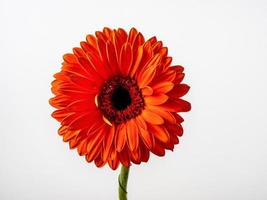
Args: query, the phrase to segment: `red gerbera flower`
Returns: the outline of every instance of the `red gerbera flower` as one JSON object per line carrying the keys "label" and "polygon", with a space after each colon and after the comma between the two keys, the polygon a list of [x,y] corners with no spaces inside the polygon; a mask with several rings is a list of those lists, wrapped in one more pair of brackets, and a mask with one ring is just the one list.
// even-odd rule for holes
{"label": "red gerbera flower", "polygon": [[94,161],[99,168],[107,163],[112,169],[116,169],[120,163],[128,168],[133,163],[138,164],[148,161],[150,152],[163,157],[166,149],[173,150],[175,144],[179,142],[178,137],[182,136],[183,130],[181,125],[183,118],[176,112],[185,112],[191,109],[190,103],[180,98],[189,91],[189,86],[181,83],[184,77],[183,66],[171,66],[172,58],[168,56],[167,47],[163,47],[162,42],[153,37],[146,41],[141,33],[133,27],[128,34],[122,29],[112,30],[105,27],[102,32],[98,31],[93,35],[89,35],[80,44],[82,48],[73,48],[73,53],[64,55],[64,61],[60,72],[54,75],[55,79],[52,83],[52,91],[56,96],[49,100],[51,105],[57,109],[51,115],[61,123],[60,134],[65,142],[69,142],[71,149],[77,148],[79,155],[84,156],[88,162]]}

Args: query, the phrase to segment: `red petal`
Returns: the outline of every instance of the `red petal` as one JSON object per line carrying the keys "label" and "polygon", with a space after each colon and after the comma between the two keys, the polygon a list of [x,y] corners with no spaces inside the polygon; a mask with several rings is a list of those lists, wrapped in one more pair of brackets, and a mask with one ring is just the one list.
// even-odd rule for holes
{"label": "red petal", "polygon": [[176,65],[169,68],[172,70],[173,70],[178,73],[182,73],[184,71],[184,67],[183,67],[179,65]]}
{"label": "red petal", "polygon": [[165,155],[165,150],[160,144],[156,143],[155,144],[155,145],[153,149],[151,150],[153,154],[154,153],[156,155],[161,156],[161,157]]}
{"label": "red petal", "polygon": [[152,45],[157,42],[157,40],[156,36],[151,37],[150,40],[149,38],[147,42],[150,42]]}
{"label": "red petal", "polygon": [[177,99],[183,96],[189,91],[190,87],[188,85],[184,84],[179,84],[181,85],[175,85],[173,89],[169,92],[168,91],[167,95],[174,99]]}
{"label": "red petal", "polygon": [[179,124],[165,124],[166,129],[167,127],[168,132],[176,135],[180,137],[183,135],[183,129],[181,125]]}
{"label": "red petal", "polygon": [[140,142],[141,157],[141,161],[143,162],[147,162],[149,160],[150,154],[150,153],[145,144],[142,143],[144,142]]}
{"label": "red petal", "polygon": [[128,149],[125,148],[125,149],[117,154],[118,155],[118,159],[119,159],[123,166],[128,167],[131,165],[130,162],[129,154],[128,153]]}
{"label": "red petal", "polygon": [[131,46],[129,43],[125,43],[122,48],[120,55],[120,68],[123,75],[125,76],[129,74],[132,64],[133,54]]}
{"label": "red petal", "polygon": [[131,28],[130,33],[129,31],[129,35],[127,41],[132,44],[133,44],[134,41],[136,36],[137,36],[138,32],[135,28]]}
{"label": "red petal", "polygon": [[173,81],[174,84],[177,85],[181,83],[184,78],[185,74],[183,73],[177,73],[175,79]]}
{"label": "red petal", "polygon": [[113,43],[109,41],[106,44],[106,48],[108,61],[110,66],[113,73],[114,74],[116,74],[118,72],[119,66],[118,61],[118,57],[117,52]]}
{"label": "red petal", "polygon": [[166,111],[173,112],[187,112],[191,110],[191,105],[190,103],[186,101],[181,99],[173,100],[169,99],[167,102],[158,106],[159,107],[166,110]]}
{"label": "red petal", "polygon": [[82,99],[74,101],[70,104],[67,106],[68,110],[73,112],[82,111],[92,111],[97,109],[97,108],[94,102],[94,96],[89,97],[91,98],[86,99]]}
{"label": "red petal", "polygon": [[177,123],[181,124],[184,120],[178,113],[172,113],[172,114],[175,118]]}

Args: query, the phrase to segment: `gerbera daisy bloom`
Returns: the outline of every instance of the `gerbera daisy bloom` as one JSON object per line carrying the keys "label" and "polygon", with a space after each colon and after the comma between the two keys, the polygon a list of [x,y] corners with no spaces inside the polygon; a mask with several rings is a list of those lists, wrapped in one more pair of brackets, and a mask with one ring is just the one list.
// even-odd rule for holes
{"label": "gerbera daisy bloom", "polygon": [[112,169],[116,169],[120,163],[127,168],[133,163],[138,164],[148,161],[150,152],[163,157],[166,149],[172,150],[179,141],[178,137],[182,136],[183,130],[181,125],[183,118],[177,113],[191,110],[190,103],[180,98],[189,91],[189,86],[181,83],[184,77],[184,67],[177,65],[171,66],[172,58],[168,56],[168,48],[163,46],[162,42],[153,37],[145,41],[144,36],[133,27],[128,33],[122,29],[112,30],[105,27],[102,32],[98,31],[93,35],[87,35],[86,40],[81,42],[79,47],[73,48],[73,53],[64,54],[61,71],[54,75],[55,79],[52,83],[52,91],[56,96],[50,99],[51,105],[57,109],[51,115],[62,124],[58,131],[64,141],[69,143],[71,149],[76,148],[80,156],[84,156],[88,162],[94,161],[97,167],[104,166],[107,162]]}

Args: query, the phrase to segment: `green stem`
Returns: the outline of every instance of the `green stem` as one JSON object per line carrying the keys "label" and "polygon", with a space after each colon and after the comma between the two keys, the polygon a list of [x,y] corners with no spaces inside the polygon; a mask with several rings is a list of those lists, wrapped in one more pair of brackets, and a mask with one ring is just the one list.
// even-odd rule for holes
{"label": "green stem", "polygon": [[129,168],[126,167],[122,165],[119,177],[118,176],[119,186],[119,200],[127,200],[127,184],[129,172]]}

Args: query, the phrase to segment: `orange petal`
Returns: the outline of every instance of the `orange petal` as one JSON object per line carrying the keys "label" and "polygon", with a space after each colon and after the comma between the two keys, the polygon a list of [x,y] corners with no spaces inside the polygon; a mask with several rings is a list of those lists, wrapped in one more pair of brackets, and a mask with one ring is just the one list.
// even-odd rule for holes
{"label": "orange petal", "polygon": [[164,122],[164,120],[157,114],[156,114],[153,112],[147,109],[144,109],[142,112],[141,116],[143,117],[145,121],[151,124],[160,125],[158,124],[163,124]]}
{"label": "orange petal", "polygon": [[119,152],[121,152],[125,145],[126,141],[126,125],[124,124],[122,124],[118,126],[116,132],[115,145],[116,143],[116,150]]}
{"label": "orange petal", "polygon": [[154,70],[158,67],[156,66],[159,66],[160,63],[162,58],[160,54],[157,54],[152,57],[150,59],[146,64],[142,70],[141,70],[139,75],[138,77],[139,79],[140,74],[144,73],[147,69]]}
{"label": "orange petal", "polygon": [[130,152],[131,157],[131,161],[136,164],[140,164],[141,162],[141,154],[139,146],[136,150]]}
{"label": "orange petal", "polygon": [[103,153],[102,157],[103,161],[106,161],[110,152],[111,145],[112,145],[115,133],[115,126],[111,126],[113,127],[110,127],[109,132],[106,134],[103,147]]}
{"label": "orange petal", "polygon": [[155,95],[151,96],[148,96],[144,98],[146,104],[155,105],[159,105],[164,103],[168,100],[168,96],[166,95]]}
{"label": "orange petal", "polygon": [[58,130],[58,134],[60,135],[64,135],[68,130],[68,126],[61,126]]}
{"label": "orange petal", "polygon": [[164,47],[160,49],[159,52],[162,56],[162,57],[166,57],[168,53],[168,48],[166,47]]}
{"label": "orange petal", "polygon": [[119,160],[117,154],[117,153],[114,148],[111,153],[111,157],[110,155],[111,158],[108,162],[109,166],[114,170],[117,169],[117,168],[119,164]]}
{"label": "orange petal", "polygon": [[50,99],[49,100],[49,104],[57,109],[62,109],[68,105],[71,101],[70,100],[67,96],[62,95],[58,95]]}
{"label": "orange petal", "polygon": [[127,139],[129,147],[130,150],[132,151],[137,149],[139,141],[138,131],[139,131],[137,126],[135,120],[131,119],[133,120],[128,121],[126,125],[127,129],[126,128],[127,134]]}
{"label": "orange petal", "polygon": [[164,143],[167,143],[168,142],[170,137],[168,132],[165,127],[153,125],[149,125],[148,129],[150,133],[152,133],[156,138]]}
{"label": "orange petal", "polygon": [[148,85],[153,79],[156,73],[156,70],[153,70],[153,68],[148,68],[147,70],[142,73],[140,73],[137,79],[139,87],[142,88]]}
{"label": "orange petal", "polygon": [[67,130],[63,136],[63,140],[64,142],[68,142],[69,140],[73,138],[79,134],[79,131],[75,131],[69,130],[68,131]]}
{"label": "orange petal", "polygon": [[85,139],[81,141],[78,145],[77,149],[78,153],[80,156],[84,156],[87,152],[87,147],[88,141],[89,140]]}
{"label": "orange petal", "polygon": [[152,87],[154,92],[154,93],[158,94],[162,94],[163,92],[163,94],[168,92],[173,89],[174,85],[172,82],[161,82],[157,84],[156,84]]}
{"label": "orange petal", "polygon": [[99,154],[101,150],[101,146],[103,145],[103,140],[106,133],[107,128],[104,125],[95,136],[95,137],[90,138],[90,141],[88,141],[87,149],[87,153],[86,158],[88,162],[90,162],[95,159],[98,154]]}
{"label": "orange petal", "polygon": [[139,115],[135,118],[136,120],[136,124],[137,122],[138,127],[140,127],[146,130],[147,130],[147,126],[145,120],[141,117],[143,116]]}
{"label": "orange petal", "polygon": [[65,54],[63,57],[64,61],[66,61],[68,63],[74,63],[72,64],[78,63],[77,57],[75,55],[71,54]]}
{"label": "orange petal", "polygon": [[[72,75],[78,76],[86,79],[90,81],[92,80],[88,77],[88,75],[87,71],[86,71],[78,64],[72,64],[64,63],[62,66],[62,71],[65,72],[70,73]],[[54,76],[57,75],[56,73]]]}
{"label": "orange petal", "polygon": [[132,45],[134,50],[138,49],[139,45],[140,46],[144,43],[144,39],[143,35],[139,32],[135,38],[134,43],[133,41],[133,45]]}
{"label": "orange petal", "polygon": [[140,73],[144,68],[145,65],[150,61],[153,56],[153,52],[150,42],[146,41],[148,42],[146,42],[142,45],[143,47],[143,51],[142,58],[138,67],[136,70],[136,73],[135,77],[137,78],[140,74]]}
{"label": "orange petal", "polygon": [[145,96],[149,96],[153,94],[153,89],[151,87],[147,86],[146,86],[141,89],[142,91],[142,95]]}
{"label": "orange petal", "polygon": [[56,119],[56,120],[61,121],[66,117],[72,114],[72,112],[68,112],[67,109],[59,109],[61,110],[57,110],[53,112],[51,116]]}
{"label": "orange petal", "polygon": [[155,113],[156,113],[167,121],[171,123],[176,123],[176,119],[175,118],[170,112],[166,111],[163,109],[156,107],[158,106],[153,106],[152,105],[148,106],[151,111]]}
{"label": "orange petal", "polygon": [[110,28],[106,27],[103,28],[103,33],[109,38],[111,34],[112,30]]}
{"label": "orange petal", "polygon": [[149,132],[141,127],[139,127],[139,132],[140,136],[144,142],[148,149],[152,149],[153,145],[153,139]]}
{"label": "orange petal", "polygon": [[171,82],[175,79],[176,75],[176,73],[175,72],[171,70],[167,70],[166,72],[160,74],[160,76],[158,76],[152,81],[154,82],[150,84],[152,85],[162,82],[167,82],[165,81]]}
{"label": "orange petal", "polygon": [[131,69],[130,76],[133,77],[134,77],[134,76],[136,72],[136,71],[140,65],[141,59],[142,61],[143,51],[143,46],[140,46],[137,51],[137,55],[135,59],[135,61]]}
{"label": "orange petal", "polygon": [[103,167],[106,163],[108,161],[103,161],[100,153],[95,159],[94,161],[96,166],[100,168],[101,167]]}
{"label": "orange petal", "polygon": [[95,47],[97,47],[97,41],[95,37],[96,36],[94,36],[90,34],[86,36],[86,41],[91,45]]}

